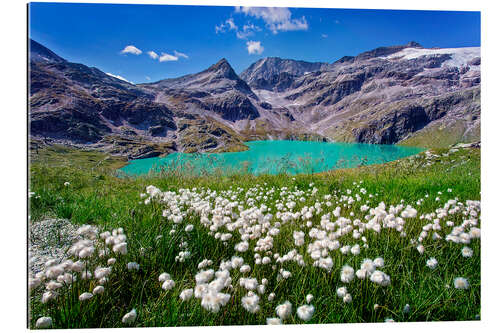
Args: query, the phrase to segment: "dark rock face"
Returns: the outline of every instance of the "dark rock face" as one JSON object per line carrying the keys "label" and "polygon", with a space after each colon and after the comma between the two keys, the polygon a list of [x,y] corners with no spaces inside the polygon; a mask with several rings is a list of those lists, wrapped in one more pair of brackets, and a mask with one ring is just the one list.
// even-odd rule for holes
{"label": "dark rock face", "polygon": [[288,59],[283,59],[275,57],[262,59],[252,65],[240,74],[240,77],[248,83],[252,88],[282,91],[288,88],[291,84],[294,77],[303,75],[307,72],[316,72],[329,67],[328,63],[313,63]]}
{"label": "dark rock face", "polygon": [[213,100],[208,100],[206,106],[208,110],[213,111],[221,115],[223,119],[233,121],[243,119],[253,119],[258,118],[259,114],[257,110],[250,100],[245,96],[241,94],[237,93],[232,93],[224,95],[222,98],[217,98]]}

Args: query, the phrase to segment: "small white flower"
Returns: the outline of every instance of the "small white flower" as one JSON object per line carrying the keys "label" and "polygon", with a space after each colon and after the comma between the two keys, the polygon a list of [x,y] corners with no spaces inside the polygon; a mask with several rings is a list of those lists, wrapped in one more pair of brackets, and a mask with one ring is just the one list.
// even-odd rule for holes
{"label": "small white flower", "polygon": [[182,291],[179,296],[183,302],[189,299],[193,296],[193,289],[186,289]]}
{"label": "small white flower", "polygon": [[124,315],[122,319],[122,323],[126,324],[130,324],[134,322],[135,321],[137,317],[137,313],[135,309],[132,309],[132,310]]}
{"label": "small white flower", "polygon": [[435,269],[437,267],[438,263],[438,261],[433,257],[431,257],[431,258],[427,260],[426,265],[431,269]]}
{"label": "small white flower", "polygon": [[246,273],[250,272],[251,268],[248,264],[246,264],[240,267],[240,272],[242,273]]}
{"label": "small white flower", "polygon": [[312,294],[308,294],[306,297],[306,301],[308,304],[313,300],[314,296]]}
{"label": "small white flower", "polygon": [[462,249],[462,251],[461,252],[463,257],[464,257],[468,258],[473,256],[473,250],[470,248],[466,246]]}
{"label": "small white flower", "polygon": [[292,304],[288,301],[287,301],[282,304],[278,305],[275,309],[277,315],[283,320],[287,318],[291,315],[292,309]]}
{"label": "small white flower", "polygon": [[469,288],[469,284],[467,279],[462,277],[458,277],[454,279],[454,285],[456,289],[467,289]]}
{"label": "small white flower", "polygon": [[279,318],[267,318],[266,321],[267,325],[281,325],[282,323],[281,319]]}
{"label": "small white flower", "polygon": [[352,281],[354,277],[354,269],[350,266],[346,265],[342,267],[341,274],[341,281],[345,283],[348,283]]}
{"label": "small white flower", "polygon": [[297,313],[298,317],[304,321],[309,321],[311,318],[314,312],[314,308],[315,309],[313,305],[302,305],[297,309]]}
{"label": "small white flower", "polygon": [[100,286],[96,286],[93,290],[92,293],[95,294],[102,294],[104,291],[104,287],[99,285]]}
{"label": "small white flower", "polygon": [[168,280],[164,281],[162,285],[162,289],[167,290],[167,291],[172,289],[175,285],[175,282],[172,280]]}
{"label": "small white flower", "polygon": [[370,277],[370,280],[373,282],[382,286],[388,286],[390,283],[390,276],[383,272],[378,270],[375,270]]}
{"label": "small white flower", "polygon": [[379,268],[384,267],[384,259],[381,257],[377,257],[379,258],[374,259],[373,264],[377,267]]}
{"label": "small white flower", "polygon": [[345,287],[339,287],[336,292],[338,297],[343,298],[347,293],[347,288]]}
{"label": "small white flower", "polygon": [[351,303],[352,301],[352,297],[350,293],[347,293],[343,298],[343,302],[346,303]]}
{"label": "small white flower", "polygon": [[64,186],[66,186],[66,187],[70,185],[70,182],[66,182],[68,181],[64,182]]}
{"label": "small white flower", "polygon": [[93,294],[88,292],[86,292],[82,293],[79,297],[80,302],[81,301],[85,301],[91,299],[93,296]]}
{"label": "small white flower", "polygon": [[36,328],[44,329],[49,328],[52,326],[52,318],[50,317],[40,317],[36,322],[35,327],[36,325]]}
{"label": "small white flower", "polygon": [[403,313],[408,314],[410,311],[410,305],[408,304],[406,304],[403,310]]}
{"label": "small white flower", "polygon": [[194,226],[191,224],[190,224],[186,226],[185,229],[186,232],[191,232],[193,230]]}
{"label": "small white flower", "polygon": [[259,301],[260,300],[259,296],[250,292],[249,291],[248,295],[243,297],[242,300],[242,304],[245,309],[251,313],[256,313],[260,310]]}
{"label": "small white flower", "polygon": [[139,270],[140,266],[138,263],[134,262],[130,262],[127,264],[127,268],[130,272],[130,270]]}
{"label": "small white flower", "polygon": [[168,280],[171,280],[171,278],[170,274],[169,274],[165,272],[161,274],[160,274],[158,279],[160,283],[161,282],[164,282]]}

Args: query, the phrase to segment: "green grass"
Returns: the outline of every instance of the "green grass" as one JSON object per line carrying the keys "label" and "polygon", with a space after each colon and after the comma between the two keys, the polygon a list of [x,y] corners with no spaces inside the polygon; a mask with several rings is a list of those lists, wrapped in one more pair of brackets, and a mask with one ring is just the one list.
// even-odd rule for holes
{"label": "green grass", "polygon": [[[319,193],[303,202],[297,202],[296,210],[305,205],[310,206],[327,194],[345,194],[348,189],[355,189],[353,182],[363,181],[362,187],[375,196],[369,199],[372,208],[382,201],[387,205],[398,205],[402,201],[418,209],[419,214],[432,212],[450,199],[457,197],[459,201],[480,200],[480,149],[462,150],[445,157],[446,149],[432,151],[439,155],[428,167],[424,154],[385,164],[307,175],[261,175],[237,174],[226,176],[222,174],[199,177],[174,170],[135,178],[117,178],[114,170],[125,162],[100,153],[57,148],[39,151],[38,157],[32,156],[30,170],[30,191],[37,193],[30,201],[31,223],[50,217],[69,218],[74,224],[92,224],[106,230],[123,226],[128,239],[128,255],[118,257],[104,294],[95,296],[87,303],[78,302],[78,295],[93,288],[97,283],[92,280],[76,282],[52,304],[41,304],[40,299],[43,287],[34,291],[30,296],[31,327],[40,316],[50,315],[56,328],[123,327],[121,317],[134,307],[139,315],[133,326],[181,326],[265,324],[267,317],[275,317],[274,308],[286,300],[293,304],[293,315],[285,323],[303,323],[295,313],[297,307],[305,303],[305,296],[310,293],[315,297],[312,303],[316,309],[310,323],[377,322],[390,318],[401,321],[474,320],[480,313],[480,240],[474,240],[468,245],[474,252],[473,258],[463,258],[460,252],[463,245],[442,241],[423,240],[427,251],[421,256],[409,240],[418,236],[425,222],[417,218],[408,220],[406,225],[407,237],[402,239],[394,230],[382,229],[380,234],[366,233],[369,249],[362,248],[360,256],[342,255],[338,250],[330,252],[334,265],[331,272],[312,266],[312,260],[306,252],[306,246],[296,247],[293,243],[292,232],[302,227],[303,222],[284,224],[275,240],[273,250],[283,255],[295,247],[304,256],[305,268],[289,261],[281,266],[292,273],[292,278],[278,282],[270,266],[253,266],[252,242],[249,251],[240,255],[253,267],[250,275],[231,271],[234,291],[228,304],[215,314],[202,309],[199,298],[180,303],[178,295],[184,288],[193,288],[198,263],[205,258],[212,259],[215,267],[235,254],[233,248],[239,240],[234,237],[226,246],[208,234],[197,215],[189,214],[177,228],[178,232],[170,236],[172,223],[162,216],[164,206],[154,201],[147,206],[139,196],[149,184],[166,191],[177,191],[182,188],[209,188],[218,192],[239,187],[246,190],[258,186],[277,189],[267,202],[280,200],[279,189],[284,186],[307,191],[313,182]],[[391,285],[381,288],[369,281],[356,279],[347,285],[340,281],[340,268],[347,263],[357,270],[363,258],[383,257],[386,264],[382,270],[391,276]],[[256,314],[248,313],[241,305],[241,298],[245,293],[238,285],[239,276],[249,276],[270,279],[265,295],[260,302],[261,310]],[[176,283],[174,289],[167,292],[161,289],[158,277],[161,272],[169,272]],[[182,241],[186,241],[192,257],[182,263],[174,261]],[[336,289],[345,284],[354,299],[349,305],[336,296]],[[466,277],[471,285],[466,291],[453,288],[453,279],[458,276]],[[359,209],[365,199],[341,210],[345,218],[352,210],[357,218],[363,219]],[[439,263],[438,268],[431,271],[425,264],[428,257],[435,257]],[[127,272],[126,263],[137,261],[142,266],[138,272]],[[464,216],[454,215],[444,219],[462,223]],[[276,299],[271,303],[265,299],[270,291],[276,292]],[[183,231],[186,224],[194,224],[194,230],[190,233]],[[92,259],[92,265],[105,265],[104,259]],[[341,243],[362,243],[348,236]],[[316,226],[325,211],[311,219]],[[418,207],[415,202],[426,195],[430,196]],[[402,313],[406,303],[412,307],[409,314]],[[438,191],[442,192],[439,203],[434,200]],[[374,311],[374,304],[382,305]],[[277,213],[273,205],[271,214]],[[241,193],[238,200],[245,199]]]}

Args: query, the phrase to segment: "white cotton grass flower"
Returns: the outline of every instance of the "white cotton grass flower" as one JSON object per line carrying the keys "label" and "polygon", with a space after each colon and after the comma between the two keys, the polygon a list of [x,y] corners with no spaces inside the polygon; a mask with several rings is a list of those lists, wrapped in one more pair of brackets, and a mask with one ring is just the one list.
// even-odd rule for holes
{"label": "white cotton grass flower", "polygon": [[54,299],[58,297],[58,293],[54,291],[48,291],[42,294],[41,302],[45,304]]}
{"label": "white cotton grass flower", "polygon": [[242,305],[248,312],[252,313],[256,313],[260,310],[259,301],[260,300],[259,296],[251,292],[249,292],[246,296],[242,297]]}
{"label": "white cotton grass flower", "polygon": [[428,259],[426,263],[426,266],[430,268],[431,269],[435,269],[437,267],[438,263],[437,259],[433,257],[432,257]]}
{"label": "white cotton grass flower", "polygon": [[116,258],[110,258],[107,260],[107,264],[109,265],[112,265],[116,263]]}
{"label": "white cotton grass flower", "polygon": [[360,248],[359,244],[354,245],[353,248],[352,246],[350,250],[351,254],[356,255],[358,255],[360,252]]}
{"label": "white cotton grass flower", "polygon": [[170,274],[169,274],[165,272],[161,274],[160,274],[158,278],[159,283],[160,282],[164,282],[168,280],[171,280],[171,278]]}
{"label": "white cotton grass flower", "polygon": [[128,254],[127,253],[127,244],[126,242],[122,242],[122,243],[115,244],[113,247],[113,252],[118,253],[124,255]]}
{"label": "white cotton grass flower", "polygon": [[421,244],[419,244],[416,249],[417,249],[417,251],[421,254],[423,254],[425,250],[424,246]]}
{"label": "white cotton grass flower", "polygon": [[275,293],[270,293],[268,296],[267,300],[270,302],[271,302],[273,301],[275,297]]}
{"label": "white cotton grass flower", "polygon": [[213,277],[214,276],[214,272],[213,268],[208,270],[201,271],[195,275],[196,284],[203,284],[210,281]]}
{"label": "white cotton grass flower", "polygon": [[312,318],[315,309],[313,305],[303,305],[297,308],[297,314],[300,319],[304,321],[308,321]]}
{"label": "white cotton grass flower", "polygon": [[346,303],[351,303],[352,301],[352,297],[350,293],[347,293],[343,298],[343,302]]}
{"label": "white cotton grass flower", "polygon": [[383,258],[381,257],[377,257],[377,258],[373,260],[373,265],[374,263],[375,267],[380,268],[384,267],[384,265],[385,263]]}
{"label": "white cotton grass flower", "polygon": [[122,323],[129,325],[136,321],[137,315],[137,313],[135,309],[132,309],[131,311],[125,314],[122,318]]}
{"label": "white cotton grass flower", "polygon": [[140,266],[138,263],[134,262],[130,262],[127,264],[127,268],[129,271],[134,270],[139,270]]}
{"label": "white cotton grass flower", "polygon": [[103,293],[105,289],[104,287],[99,285],[100,286],[96,286],[93,290],[92,292],[95,296],[97,294],[101,294]]}
{"label": "white cotton grass flower", "polygon": [[338,297],[343,298],[348,292],[346,287],[339,287],[336,292]]}
{"label": "white cotton grass flower", "polygon": [[240,267],[240,272],[243,273],[247,273],[251,271],[251,267],[247,264],[244,265]]}
{"label": "white cotton grass flower", "polygon": [[388,286],[390,283],[390,276],[383,272],[378,270],[376,270],[371,274],[370,279],[373,282],[381,286]]}
{"label": "white cotton grass flower", "polygon": [[88,292],[86,292],[82,293],[79,297],[79,300],[82,301],[86,301],[92,298],[93,296],[93,294]]}
{"label": "white cotton grass flower", "polygon": [[282,304],[278,305],[275,309],[277,315],[283,320],[287,319],[291,314],[292,312],[292,304],[288,301],[286,301]]}
{"label": "white cotton grass flower", "polygon": [[182,301],[186,301],[192,298],[194,292],[193,289],[185,289],[180,293],[179,297]]}
{"label": "white cotton grass flower", "polygon": [[314,296],[312,294],[308,294],[306,297],[306,301],[308,304],[311,303],[312,299],[313,301]]}
{"label": "white cotton grass flower", "polygon": [[36,288],[41,285],[41,279],[36,277],[29,279],[29,289],[32,290]]}
{"label": "white cotton grass flower", "polygon": [[458,277],[454,279],[454,285],[456,289],[467,289],[469,288],[469,284],[467,279],[462,277]]}
{"label": "white cotton grass flower", "polygon": [[410,311],[410,305],[408,304],[406,304],[403,309],[403,313],[408,314]]}
{"label": "white cotton grass flower", "polygon": [[175,282],[172,280],[167,280],[165,281],[164,281],[162,285],[162,289],[167,291],[170,290],[175,286]]}
{"label": "white cotton grass flower", "polygon": [[66,181],[66,183],[65,181],[63,185],[66,187],[70,185],[70,182]]}
{"label": "white cotton grass flower", "polygon": [[191,224],[190,224],[186,226],[185,229],[186,232],[191,232],[193,230],[194,226]]}
{"label": "white cotton grass flower", "polygon": [[60,283],[52,280],[46,284],[46,289],[52,291],[54,291],[62,287],[63,285]]}
{"label": "white cotton grass flower", "polygon": [[267,318],[266,320],[266,324],[269,325],[281,325],[282,323],[281,319],[279,318],[274,317],[272,318]]}
{"label": "white cotton grass flower", "polygon": [[101,279],[108,276],[111,272],[111,267],[97,267],[94,272],[94,275],[96,279]]}
{"label": "white cotton grass flower", "polygon": [[53,323],[52,318],[50,317],[40,317],[36,322],[35,327],[41,329],[46,329],[51,327]]}
{"label": "white cotton grass flower", "polygon": [[470,248],[466,246],[465,246],[462,250],[461,252],[463,257],[468,258],[472,257],[473,255],[473,250]]}
{"label": "white cotton grass flower", "polygon": [[354,277],[354,269],[350,266],[346,265],[342,267],[341,274],[341,281],[345,283],[348,283],[352,281]]}

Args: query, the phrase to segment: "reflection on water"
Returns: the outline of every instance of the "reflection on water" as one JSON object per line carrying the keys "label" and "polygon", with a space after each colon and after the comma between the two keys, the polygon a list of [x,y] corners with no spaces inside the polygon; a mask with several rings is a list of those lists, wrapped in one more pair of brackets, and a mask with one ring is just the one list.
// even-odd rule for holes
{"label": "reflection on water", "polygon": [[151,158],[131,161],[130,164],[119,170],[127,175],[136,175],[145,174],[151,171],[170,170],[182,170],[201,175],[216,172],[230,173],[235,172],[247,172],[255,174],[271,174],[286,173],[290,174],[319,172],[331,169],[358,167],[364,165],[383,163],[391,161],[415,154],[423,150],[422,148],[386,145],[335,143],[292,141],[254,141],[246,143],[250,149],[243,152],[221,153],[195,153],[191,154],[179,153],[174,153],[162,158]]}

